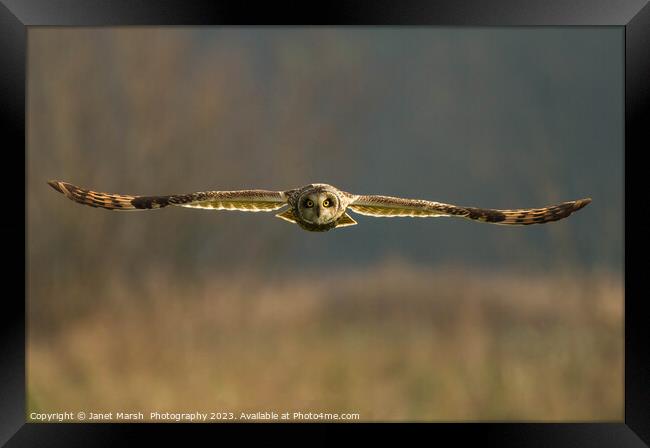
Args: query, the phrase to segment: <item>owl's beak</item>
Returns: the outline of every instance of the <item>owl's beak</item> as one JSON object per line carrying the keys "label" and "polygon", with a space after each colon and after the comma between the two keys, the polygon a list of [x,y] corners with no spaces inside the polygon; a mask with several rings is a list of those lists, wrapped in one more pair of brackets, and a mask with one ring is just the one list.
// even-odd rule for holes
{"label": "owl's beak", "polygon": [[316,206],[316,215],[318,219],[320,216],[320,207],[318,206]]}

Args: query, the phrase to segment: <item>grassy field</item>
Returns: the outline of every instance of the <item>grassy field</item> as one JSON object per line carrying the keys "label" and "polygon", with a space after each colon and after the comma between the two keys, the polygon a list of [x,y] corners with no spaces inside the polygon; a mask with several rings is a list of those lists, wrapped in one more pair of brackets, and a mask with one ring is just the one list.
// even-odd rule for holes
{"label": "grassy field", "polygon": [[[117,277],[95,285],[95,294],[84,298],[73,281],[48,286],[49,302],[63,302],[44,313],[30,307],[28,354],[28,412],[84,411],[144,412],[146,421],[151,411],[254,412],[357,412],[363,421],[396,421],[535,420],[550,421],[623,420],[623,288],[620,276],[605,273],[579,274],[492,274],[454,270],[431,270],[396,264],[322,276],[307,272],[296,279],[280,277],[265,279],[252,274],[215,275],[188,285],[163,272],[152,273],[134,289]],[[86,306],[75,306],[75,300],[85,300]],[[33,294],[46,294],[36,287]]]}

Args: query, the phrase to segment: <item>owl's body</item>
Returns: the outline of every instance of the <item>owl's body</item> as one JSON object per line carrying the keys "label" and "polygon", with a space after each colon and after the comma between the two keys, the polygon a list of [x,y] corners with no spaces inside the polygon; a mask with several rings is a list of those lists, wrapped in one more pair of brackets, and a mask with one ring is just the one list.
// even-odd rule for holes
{"label": "owl's body", "polygon": [[86,189],[61,181],[49,181],[49,185],[70,199],[81,204],[113,210],[145,210],[176,206],[217,210],[262,211],[273,211],[288,206],[285,210],[275,216],[293,223],[308,231],[321,232],[357,224],[347,211],[375,217],[428,217],[455,216],[483,222],[505,225],[525,225],[546,223],[563,219],[592,202],[588,198],[536,209],[501,210],[459,206],[417,199],[407,199],[387,196],[350,194],[330,185],[320,183],[310,184],[300,188],[283,191],[257,190],[218,191],[199,192],[181,195],[155,196],[136,196],[102,193]]}

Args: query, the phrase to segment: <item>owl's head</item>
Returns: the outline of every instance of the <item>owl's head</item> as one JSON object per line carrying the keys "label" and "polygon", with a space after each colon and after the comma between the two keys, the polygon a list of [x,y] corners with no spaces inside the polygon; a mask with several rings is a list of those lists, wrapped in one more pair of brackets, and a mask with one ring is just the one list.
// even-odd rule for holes
{"label": "owl's head", "polygon": [[284,220],[298,224],[302,228],[309,231],[322,232],[330,230],[334,228],[355,225],[356,221],[347,214],[346,210],[350,203],[358,197],[337,189],[331,185],[319,183],[320,184],[311,184],[298,189],[291,190],[286,192],[289,209],[275,216]]}
{"label": "owl's head", "polygon": [[345,211],[341,206],[341,201],[335,188],[325,184],[319,184],[303,190],[297,199],[296,204],[296,208],[302,221],[317,226],[326,226],[335,223]]}

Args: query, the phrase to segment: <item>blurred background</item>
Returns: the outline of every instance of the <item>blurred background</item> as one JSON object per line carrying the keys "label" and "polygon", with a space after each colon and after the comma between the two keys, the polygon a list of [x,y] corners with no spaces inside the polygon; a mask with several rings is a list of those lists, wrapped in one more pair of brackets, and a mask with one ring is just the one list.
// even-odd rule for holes
{"label": "blurred background", "polygon": [[[28,412],[97,411],[210,411],[245,412],[269,411],[358,412],[362,420],[464,421],[469,420],[623,420],[623,31],[619,28],[308,28],[232,27],[210,28],[31,28],[28,34],[27,220],[28,224]],[[76,205],[47,186],[47,179],[63,180],[100,191],[147,195],[174,194],[205,190],[258,188],[282,190],[321,181],[354,193],[391,195],[490,208],[536,207],[591,196],[594,203],[568,219],[548,225],[506,228],[457,219],[380,219],[355,215],[359,225],[321,234],[309,233],[270,214],[221,212],[175,208],[139,213],[118,213]]]}

